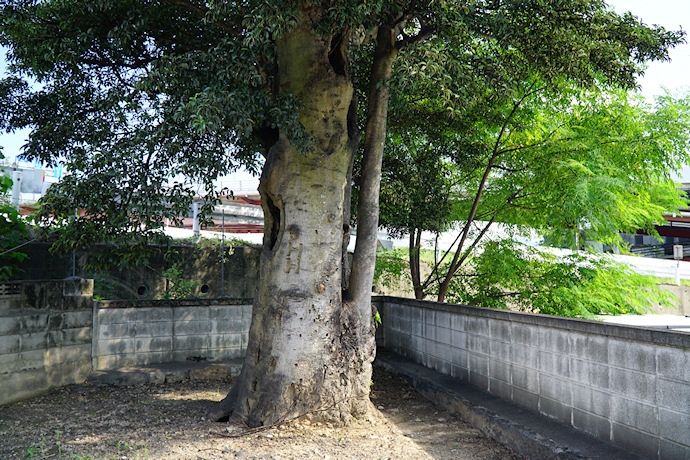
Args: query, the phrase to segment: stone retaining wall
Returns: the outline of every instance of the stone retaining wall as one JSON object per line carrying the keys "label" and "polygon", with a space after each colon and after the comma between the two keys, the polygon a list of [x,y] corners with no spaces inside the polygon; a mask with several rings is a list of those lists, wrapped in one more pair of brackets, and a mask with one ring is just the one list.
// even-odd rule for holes
{"label": "stone retaining wall", "polygon": [[107,246],[96,245],[86,250],[77,250],[74,254],[58,255],[49,253],[50,243],[34,243],[21,249],[29,257],[18,264],[20,269],[15,275],[17,281],[25,280],[62,279],[73,274],[85,278],[96,278],[94,287],[96,296],[110,300],[149,300],[162,298],[169,284],[162,274],[174,264],[180,271],[183,281],[196,284],[191,293],[199,298],[252,298],[255,292],[259,269],[260,247],[243,245],[234,247],[226,246],[222,253],[219,246],[211,245],[204,247],[184,245],[172,245],[168,247],[153,247],[147,263],[140,266],[110,267],[106,270],[95,272],[87,268],[90,259]]}
{"label": "stone retaining wall", "polygon": [[381,313],[383,324],[379,333],[379,343],[394,352],[488,392],[645,457],[655,459],[690,458],[690,333],[613,325],[590,321],[386,297],[379,297],[374,300]]}

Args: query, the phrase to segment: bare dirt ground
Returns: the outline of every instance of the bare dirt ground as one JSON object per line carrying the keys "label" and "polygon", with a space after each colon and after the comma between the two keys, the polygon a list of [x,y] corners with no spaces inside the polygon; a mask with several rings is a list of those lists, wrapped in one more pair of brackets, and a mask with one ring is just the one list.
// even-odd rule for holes
{"label": "bare dirt ground", "polygon": [[358,420],[346,428],[300,420],[261,430],[239,430],[226,424],[212,423],[203,419],[205,408],[225,395],[232,384],[231,379],[194,381],[159,385],[148,384],[125,387],[86,384],[58,389],[43,397],[0,407],[0,459],[48,458],[53,459],[208,459],[231,458],[262,459],[522,459],[518,454],[486,437],[478,430],[425,400],[398,377],[376,367],[371,398],[378,410],[367,420]]}

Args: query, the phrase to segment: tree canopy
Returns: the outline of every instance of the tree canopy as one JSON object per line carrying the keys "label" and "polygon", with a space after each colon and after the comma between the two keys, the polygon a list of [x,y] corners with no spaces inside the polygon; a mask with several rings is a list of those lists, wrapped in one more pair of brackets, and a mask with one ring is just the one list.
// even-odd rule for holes
{"label": "tree canopy", "polygon": [[[362,89],[368,84],[373,42],[366,37],[377,25],[390,23],[401,29],[394,46],[403,54],[395,63],[392,124],[402,118],[431,121],[454,113],[466,127],[477,120],[491,121],[490,106],[506,102],[535,73],[548,82],[565,77],[580,84],[604,83],[632,87],[646,60],[668,58],[667,49],[680,41],[683,34],[644,26],[632,15],[617,16],[600,1],[570,0],[565,1],[387,2],[366,5],[355,2],[331,2],[321,10],[318,2],[230,2],[162,1],[42,2],[14,0],[4,2],[1,15],[0,43],[8,47],[12,74],[2,81],[0,127],[7,129],[32,128],[25,156],[49,164],[64,161],[73,174],[54,189],[45,202],[53,214],[72,215],[76,208],[86,209],[95,226],[137,232],[159,226],[164,217],[175,218],[189,206],[188,196],[199,192],[214,196],[213,178],[242,166],[256,171],[262,146],[270,145],[276,130],[284,130],[301,149],[309,149],[309,137],[297,120],[299,101],[279,87],[275,39],[294,27],[307,7],[320,10],[313,26],[321,35],[349,41],[340,66],[351,66]],[[180,175],[186,179],[173,187],[164,187],[170,177]],[[73,236],[81,240],[94,231],[89,226]],[[116,238],[122,234],[113,230],[102,236]],[[360,92],[362,103],[366,103],[366,91]],[[458,154],[467,155],[465,145]]]}

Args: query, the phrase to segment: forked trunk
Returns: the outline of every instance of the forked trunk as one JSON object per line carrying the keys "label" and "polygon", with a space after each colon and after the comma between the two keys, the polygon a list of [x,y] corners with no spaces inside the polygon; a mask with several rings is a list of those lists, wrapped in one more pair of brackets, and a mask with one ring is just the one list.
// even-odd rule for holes
{"label": "forked trunk", "polygon": [[209,413],[209,417],[216,420],[232,412],[232,419],[252,426],[269,425],[304,415],[346,423],[364,415],[370,410],[369,392],[375,347],[370,302],[343,301],[343,231],[347,196],[346,187],[353,149],[348,147],[348,118],[353,92],[339,38],[328,39],[316,36],[306,21],[278,42],[281,90],[293,93],[301,102],[300,121],[314,138],[314,152],[302,154],[293,147],[283,133],[269,151],[261,180],[260,189],[265,218],[264,239],[259,285],[255,299],[246,360],[237,382],[226,399]]}

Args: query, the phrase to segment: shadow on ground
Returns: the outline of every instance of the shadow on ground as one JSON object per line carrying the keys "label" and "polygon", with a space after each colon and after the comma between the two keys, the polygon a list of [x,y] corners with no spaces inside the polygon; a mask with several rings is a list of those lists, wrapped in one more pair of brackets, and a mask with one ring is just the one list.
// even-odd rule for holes
{"label": "shadow on ground", "polygon": [[46,458],[69,459],[214,459],[218,458],[275,459],[303,458],[342,459],[503,459],[520,458],[514,452],[487,438],[477,430],[439,409],[420,396],[402,380],[387,371],[376,368],[371,400],[380,410],[368,420],[358,420],[346,428],[300,420],[267,429],[235,431],[225,424],[211,423],[202,418],[208,405],[223,398],[232,384],[231,378],[213,378],[172,383],[149,383],[124,386],[90,383],[58,389],[43,397],[0,407],[0,459]]}

